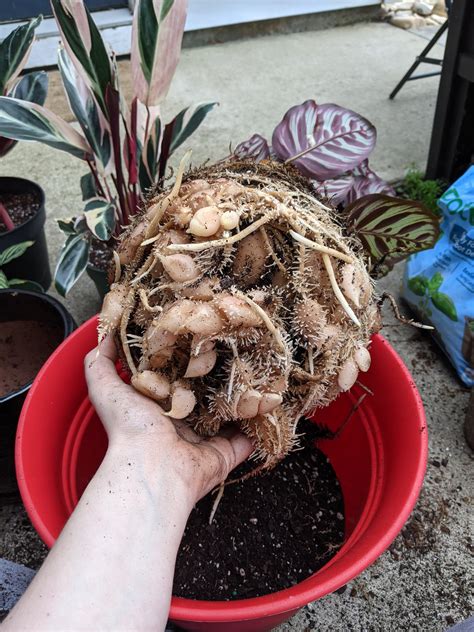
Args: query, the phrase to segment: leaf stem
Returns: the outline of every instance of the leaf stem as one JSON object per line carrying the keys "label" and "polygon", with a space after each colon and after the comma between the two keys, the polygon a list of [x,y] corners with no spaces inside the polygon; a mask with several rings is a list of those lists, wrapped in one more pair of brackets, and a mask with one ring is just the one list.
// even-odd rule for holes
{"label": "leaf stem", "polygon": [[7,230],[7,232],[12,231],[15,227],[15,226],[5,206],[1,203],[0,204],[0,218],[1,220],[4,224]]}

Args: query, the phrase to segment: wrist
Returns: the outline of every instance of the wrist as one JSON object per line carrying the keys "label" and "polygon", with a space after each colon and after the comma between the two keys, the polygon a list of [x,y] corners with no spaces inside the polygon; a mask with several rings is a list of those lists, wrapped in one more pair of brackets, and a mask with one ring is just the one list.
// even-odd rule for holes
{"label": "wrist", "polygon": [[195,494],[192,488],[179,474],[173,463],[168,463],[160,456],[155,443],[154,447],[150,447],[144,442],[133,440],[122,442],[114,441],[110,442],[103,464],[116,482],[140,494],[145,494],[156,507],[163,508],[171,518],[185,524],[196,501]]}

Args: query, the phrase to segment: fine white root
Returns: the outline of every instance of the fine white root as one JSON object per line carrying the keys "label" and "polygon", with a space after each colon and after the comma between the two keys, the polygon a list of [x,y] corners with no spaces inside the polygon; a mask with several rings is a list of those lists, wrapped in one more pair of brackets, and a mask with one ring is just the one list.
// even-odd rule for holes
{"label": "fine white root", "polygon": [[139,294],[140,300],[143,306],[148,312],[153,313],[160,313],[164,310],[163,309],[160,305],[152,306],[150,305],[148,299],[146,292],[142,287],[139,291]]}
{"label": "fine white root", "polygon": [[290,229],[289,233],[295,241],[303,244],[309,248],[334,257],[342,260],[349,263],[353,263],[353,258],[346,254],[329,247],[319,244]]}
{"label": "fine white root", "polygon": [[222,498],[224,494],[225,485],[224,481],[223,483],[221,483],[218,489],[218,492],[213,504],[209,518],[209,525],[211,525],[215,516],[217,509]]}
{"label": "fine white root", "polygon": [[237,290],[233,290],[233,294],[237,296],[247,303],[253,310],[262,320],[274,338],[278,345],[281,350],[285,353],[286,349],[285,343],[283,341],[280,333],[271,320],[266,312],[256,303],[248,296]]}
{"label": "fine white root", "polygon": [[261,227],[260,229],[260,233],[263,237],[264,243],[268,253],[271,257],[274,262],[277,266],[287,277],[288,273],[285,267],[279,259],[274,250],[271,243],[265,228]]}
{"label": "fine white root", "polygon": [[146,239],[141,244],[141,246],[146,246],[156,240],[160,235],[153,236],[171,202],[177,197],[182,183],[182,180],[187,163],[192,154],[192,150],[188,150],[181,160],[177,172],[174,185],[169,195],[158,204],[155,212],[145,234]]}
{"label": "fine white root", "polygon": [[257,230],[262,226],[271,221],[272,217],[268,215],[265,215],[254,222],[238,233],[228,238],[219,239],[203,242],[197,242],[186,244],[171,244],[167,246],[168,250],[177,251],[190,251],[194,252],[231,245],[240,241]]}
{"label": "fine white root", "polygon": [[135,290],[131,289],[127,296],[126,302],[127,306],[123,312],[120,325],[120,336],[123,352],[130,370],[133,376],[137,373],[137,369],[133,360],[127,338],[127,327],[134,305]]}
{"label": "fine white root", "polygon": [[352,309],[349,305],[346,299],[342,293],[337,283],[331,261],[327,254],[323,254],[322,256],[325,267],[334,293],[339,302],[346,313],[351,320],[359,327],[362,325]]}

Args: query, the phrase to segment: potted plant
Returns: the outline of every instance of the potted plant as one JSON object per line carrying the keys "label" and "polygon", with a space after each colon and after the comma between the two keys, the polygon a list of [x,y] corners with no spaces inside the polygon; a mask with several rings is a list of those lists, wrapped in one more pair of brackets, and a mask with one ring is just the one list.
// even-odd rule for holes
{"label": "potted plant", "polygon": [[88,164],[90,172],[80,179],[85,211],[71,219],[57,222],[67,237],[55,270],[55,287],[64,296],[86,269],[101,293],[107,289],[106,270],[117,239],[143,204],[144,198],[150,188],[162,185],[168,159],[198,127],[215,103],[201,103],[184,109],[166,124],[160,113],[160,106],[168,91],[179,57],[186,13],[187,0],[177,0],[161,3],[145,0],[136,3],[133,22],[131,62],[134,79],[132,100],[127,104],[120,90],[118,72],[114,54],[108,50],[87,8],[82,1],[50,0],[63,45],[58,56],[58,66],[71,110],[80,126],[80,132],[47,109],[33,105],[21,97],[12,95],[0,97],[0,133],[11,139],[22,140],[36,140],[71,154]]}
{"label": "potted plant", "polygon": [[[47,289],[51,282],[48,255],[44,230],[45,216],[44,192],[37,184],[22,178],[2,176],[0,180],[0,251],[30,240],[31,245],[21,258],[15,258],[5,264],[7,274],[14,277],[23,277],[26,270],[31,280],[41,285],[43,289]],[[30,103],[31,108],[41,107],[46,98],[48,80],[46,72],[41,71],[29,73],[19,76],[25,64],[34,41],[35,30],[41,21],[40,17],[13,30],[0,45],[0,93],[3,98],[20,99]],[[0,157],[5,156],[17,143],[8,137],[0,137]],[[11,121],[12,126],[19,122]]]}
{"label": "potted plant", "polygon": [[14,278],[7,279],[4,271],[14,259],[21,259],[33,245],[30,241],[12,246],[0,253],[0,482],[0,502],[17,497],[18,489],[15,478],[14,463],[14,444],[18,418],[27,393],[39,369],[53,351],[75,328],[75,324],[71,316],[63,306],[56,300],[42,292],[42,288],[37,282]]}

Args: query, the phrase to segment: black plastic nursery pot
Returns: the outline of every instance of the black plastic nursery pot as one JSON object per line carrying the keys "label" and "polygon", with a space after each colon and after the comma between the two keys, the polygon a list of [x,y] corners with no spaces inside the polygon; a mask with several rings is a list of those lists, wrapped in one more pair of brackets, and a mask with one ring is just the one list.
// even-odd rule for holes
{"label": "black plastic nursery pot", "polygon": [[39,369],[50,354],[76,327],[73,318],[60,302],[48,295],[22,290],[5,289],[0,291],[0,503],[8,502],[19,497],[14,464],[14,445],[18,419],[27,393]]}
{"label": "black plastic nursery pot", "polygon": [[4,233],[0,233],[0,252],[13,245],[26,241],[34,241],[33,245],[21,256],[3,267],[3,270],[8,278],[15,278],[34,281],[40,284],[44,290],[48,289],[52,280],[49,264],[48,253],[44,228],[46,218],[45,207],[45,195],[43,189],[35,183],[26,179],[13,177],[0,177],[0,195],[11,194],[31,193],[38,201],[39,207],[34,216],[12,230]]}

